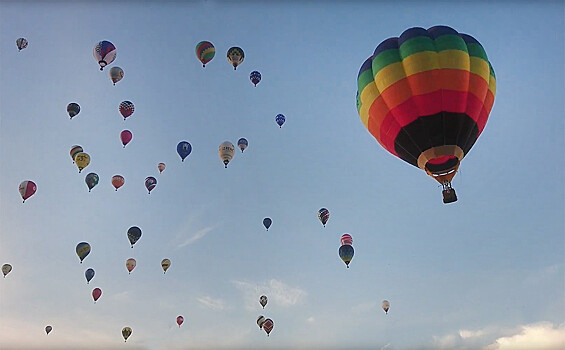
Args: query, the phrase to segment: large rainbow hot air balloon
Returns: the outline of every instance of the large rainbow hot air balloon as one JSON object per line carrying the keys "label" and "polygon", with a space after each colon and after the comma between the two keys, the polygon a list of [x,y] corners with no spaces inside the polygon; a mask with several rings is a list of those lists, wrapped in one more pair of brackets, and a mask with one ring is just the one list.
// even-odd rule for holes
{"label": "large rainbow hot air balloon", "polygon": [[386,150],[405,161],[423,170],[443,186],[444,203],[455,202],[457,198],[451,184],[460,164],[484,129],[493,104],[496,90],[496,79],[493,69],[481,44],[474,38],[446,26],[436,26],[426,29],[416,27],[407,30],[398,37],[389,38],[378,45],[373,55],[364,62],[358,74],[357,108],[362,122],[369,131]]}

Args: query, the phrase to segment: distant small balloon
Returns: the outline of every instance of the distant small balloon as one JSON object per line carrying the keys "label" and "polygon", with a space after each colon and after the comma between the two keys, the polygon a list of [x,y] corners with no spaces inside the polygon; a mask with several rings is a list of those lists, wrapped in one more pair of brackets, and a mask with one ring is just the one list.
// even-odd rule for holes
{"label": "distant small balloon", "polygon": [[259,315],[257,319],[257,325],[258,325],[261,330],[265,321],[265,317],[263,315]]}
{"label": "distant small balloon", "polygon": [[330,216],[329,210],[325,208],[321,208],[318,212],[318,217],[321,222],[325,228],[325,226]]}
{"label": "distant small balloon", "polygon": [[31,180],[28,180],[21,182],[19,186],[19,192],[23,200],[23,202],[32,196],[36,192],[37,188],[36,184],[32,181]]}
{"label": "distant small balloon", "polygon": [[73,164],[75,161],[75,156],[80,153],[83,152],[83,148],[81,146],[77,145],[73,145],[71,148],[70,153],[70,155],[73,161]]}
{"label": "distant small balloon", "polygon": [[267,231],[268,231],[268,230],[272,223],[272,221],[269,217],[263,219],[263,224],[265,227]]}
{"label": "distant small balloon", "polygon": [[48,335],[52,330],[53,329],[52,326],[49,325],[45,327],[46,334]]}
{"label": "distant small balloon", "polygon": [[120,138],[124,148],[132,139],[133,135],[132,135],[131,131],[127,130],[123,130],[120,134]]}
{"label": "distant small balloon", "polygon": [[24,38],[19,38],[16,40],[16,44],[19,51],[20,51],[28,46],[28,40]]}
{"label": "distant small balloon", "polygon": [[163,259],[161,262],[162,269],[163,269],[164,273],[164,275],[170,266],[171,264],[171,261],[168,259]]}
{"label": "distant small balloon", "polygon": [[102,293],[101,289],[99,288],[94,288],[92,292],[92,296],[94,300],[95,303],[101,297]]}
{"label": "distant small balloon", "polygon": [[203,68],[210,61],[212,60],[215,55],[215,48],[213,44],[211,42],[207,41],[200,41],[196,46],[196,55],[203,65]]}
{"label": "distant small balloon", "polygon": [[136,260],[133,258],[128,258],[126,262],[126,267],[129,273],[131,274],[131,273],[136,266]]}
{"label": "distant small balloon", "polygon": [[390,308],[390,304],[389,301],[385,300],[383,300],[382,303],[382,308],[385,312],[387,315]]}
{"label": "distant small balloon", "polygon": [[227,141],[224,142],[219,145],[219,155],[225,166],[226,169],[228,165],[228,164],[233,158],[235,154],[235,147],[231,142]]}
{"label": "distant small balloon", "polygon": [[351,235],[346,233],[341,236],[341,245],[353,245],[353,239]]}
{"label": "distant small balloon", "polygon": [[341,245],[339,249],[339,255],[342,260],[343,260],[347,267],[348,269],[350,263],[353,258],[354,254],[354,250],[352,246],[350,245]]}
{"label": "distant small balloon", "polygon": [[76,252],[79,258],[81,263],[86,257],[90,253],[91,249],[90,245],[86,242],[80,242],[76,247]]}
{"label": "distant small balloon", "polygon": [[119,106],[119,110],[124,119],[124,120],[133,114],[134,110],[134,104],[130,101],[122,101]]}
{"label": "distant small balloon", "polygon": [[136,226],[132,226],[134,227],[130,227],[127,232],[127,236],[131,244],[132,249],[134,245],[141,237],[142,235],[142,232],[140,228]]}
{"label": "distant small balloon", "polygon": [[177,323],[179,327],[180,329],[180,327],[184,321],[184,320],[183,316],[178,316],[176,320]]}
{"label": "distant small balloon", "polygon": [[79,104],[72,102],[73,103],[69,103],[67,107],[67,111],[71,119],[77,115],[78,115],[80,111],[80,107]]}
{"label": "distant small balloon", "polygon": [[147,189],[149,194],[150,194],[152,190],[156,187],[157,183],[157,181],[155,177],[150,177],[152,176],[145,178],[145,186]]}
{"label": "distant small balloon", "polygon": [[243,153],[246,148],[247,148],[248,144],[248,143],[247,139],[243,138],[240,138],[238,141],[238,146],[240,149],[242,153]]}
{"label": "distant small balloon", "polygon": [[230,63],[234,67],[234,71],[243,61],[244,59],[244,52],[241,48],[237,47],[232,47],[228,50],[227,54],[227,58]]}
{"label": "distant small balloon", "polygon": [[166,167],[165,163],[159,163],[158,165],[158,169],[161,174],[165,169]]}
{"label": "distant small balloon", "polygon": [[269,318],[263,322],[263,329],[269,337],[269,335],[270,333],[274,327],[274,322]]}
{"label": "distant small balloon", "polygon": [[267,298],[267,296],[263,295],[261,296],[259,301],[262,307],[265,308],[266,305],[268,301]]}
{"label": "distant small balloon", "polygon": [[181,158],[181,161],[185,161],[183,160],[191,153],[192,149],[192,147],[190,143],[186,141],[182,141],[178,143],[177,148],[177,152]]}
{"label": "distant small balloon", "polygon": [[99,176],[95,173],[90,173],[86,175],[85,179],[85,183],[86,183],[89,190],[89,192],[98,184],[99,180]]}
{"label": "distant small balloon", "polygon": [[9,264],[6,264],[2,265],[1,269],[5,279],[6,275],[12,271],[12,266]]}
{"label": "distant small balloon", "polygon": [[130,336],[132,333],[132,329],[129,327],[124,327],[122,330],[122,335],[125,341],[126,343],[127,341],[127,340]]}
{"label": "distant small balloon", "polygon": [[119,67],[115,66],[110,69],[109,74],[110,78],[114,85],[121,80],[124,76],[124,71]]}
{"label": "distant small balloon", "polygon": [[261,80],[261,73],[257,71],[252,71],[250,74],[250,79],[254,86],[258,86],[257,85]]}
{"label": "distant small balloon", "polygon": [[102,72],[103,68],[114,61],[116,56],[116,48],[111,42],[107,41],[101,41],[96,44],[93,50],[93,55],[95,59],[98,63]]}
{"label": "distant small balloon", "polygon": [[90,161],[90,157],[87,153],[83,152],[79,152],[81,153],[76,154],[74,158],[76,164],[79,170],[79,173],[86,167],[89,165]]}
{"label": "distant small balloon", "polygon": [[94,269],[90,268],[85,271],[85,277],[87,281],[87,285],[92,280],[95,275],[95,273]]}
{"label": "distant small balloon", "polygon": [[124,185],[125,181],[124,177],[120,175],[114,175],[111,180],[111,182],[116,191],[121,187]]}
{"label": "distant small balloon", "polygon": [[282,127],[282,126],[285,122],[286,119],[284,115],[282,114],[277,114],[275,118],[276,123],[278,124],[281,129]]}

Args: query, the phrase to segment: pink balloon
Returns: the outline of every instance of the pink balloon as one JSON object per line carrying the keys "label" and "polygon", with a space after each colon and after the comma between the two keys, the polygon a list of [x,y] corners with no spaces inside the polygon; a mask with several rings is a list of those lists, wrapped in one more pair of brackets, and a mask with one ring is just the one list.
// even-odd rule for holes
{"label": "pink balloon", "polygon": [[132,139],[133,135],[132,135],[131,131],[127,130],[123,130],[120,135],[120,138],[124,148]]}
{"label": "pink balloon", "polygon": [[99,299],[102,294],[102,292],[100,288],[95,288],[94,290],[93,288],[92,295],[95,303],[98,299]]}
{"label": "pink balloon", "polygon": [[179,326],[180,327],[184,320],[183,316],[178,316],[176,320],[176,321]]}
{"label": "pink balloon", "polygon": [[352,236],[346,233],[341,236],[341,245],[353,245],[353,241]]}
{"label": "pink balloon", "polygon": [[23,201],[23,202],[30,197],[36,192],[37,187],[35,183],[33,181],[27,180],[28,181],[23,181],[19,186],[19,191],[22,197]]}

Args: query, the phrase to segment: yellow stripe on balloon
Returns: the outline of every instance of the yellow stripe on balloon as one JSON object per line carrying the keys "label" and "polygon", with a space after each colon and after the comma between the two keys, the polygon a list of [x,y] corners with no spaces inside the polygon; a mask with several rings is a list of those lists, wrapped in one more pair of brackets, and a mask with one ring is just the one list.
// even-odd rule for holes
{"label": "yellow stripe on balloon", "polygon": [[470,69],[471,73],[481,76],[485,81],[485,82],[489,82],[490,72],[488,62],[478,57],[471,57],[470,62]]}

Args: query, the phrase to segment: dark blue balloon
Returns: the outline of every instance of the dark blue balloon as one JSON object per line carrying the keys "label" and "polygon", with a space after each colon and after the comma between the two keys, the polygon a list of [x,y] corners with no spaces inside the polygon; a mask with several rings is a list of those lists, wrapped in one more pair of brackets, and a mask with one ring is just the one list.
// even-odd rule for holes
{"label": "dark blue balloon", "polygon": [[250,73],[250,79],[252,83],[256,86],[261,80],[261,76],[260,72],[256,71],[254,71]]}
{"label": "dark blue balloon", "polygon": [[181,158],[182,161],[191,153],[192,149],[192,148],[191,144],[186,141],[181,141],[177,146],[177,152]]}
{"label": "dark blue balloon", "polygon": [[278,114],[275,118],[276,123],[280,126],[278,127],[282,127],[283,123],[284,125],[285,120],[285,116],[282,114]]}
{"label": "dark blue balloon", "polygon": [[354,255],[354,248],[350,245],[341,245],[339,249],[339,255],[349,269],[349,264],[351,261]]}
{"label": "dark blue balloon", "polygon": [[140,238],[142,234],[142,232],[140,228],[135,226],[128,228],[127,235],[129,240],[131,244],[132,249],[133,247],[133,246]]}
{"label": "dark blue balloon", "polygon": [[267,232],[272,223],[272,221],[269,217],[263,219],[263,224],[267,230]]}
{"label": "dark blue balloon", "polygon": [[87,284],[91,281],[95,274],[95,271],[91,268],[90,268],[85,271],[85,275],[87,282]]}

